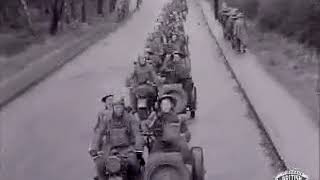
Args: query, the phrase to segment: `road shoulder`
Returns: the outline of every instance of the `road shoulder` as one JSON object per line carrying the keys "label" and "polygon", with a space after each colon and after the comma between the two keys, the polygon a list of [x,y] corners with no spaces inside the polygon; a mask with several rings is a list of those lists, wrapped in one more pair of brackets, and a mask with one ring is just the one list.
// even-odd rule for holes
{"label": "road shoulder", "polygon": [[318,162],[319,153],[318,141],[319,143],[318,129],[312,122],[311,118],[309,118],[303,106],[284,89],[281,85],[271,78],[257,62],[257,57],[250,53],[250,52],[244,55],[236,55],[231,49],[230,45],[224,41],[221,28],[217,22],[213,20],[208,20],[214,17],[210,7],[206,1],[200,0],[200,4],[206,17],[210,28],[217,40],[242,85],[256,109],[275,145],[289,168],[298,168],[306,173],[313,179],[318,179],[319,176],[318,171],[319,167]]}

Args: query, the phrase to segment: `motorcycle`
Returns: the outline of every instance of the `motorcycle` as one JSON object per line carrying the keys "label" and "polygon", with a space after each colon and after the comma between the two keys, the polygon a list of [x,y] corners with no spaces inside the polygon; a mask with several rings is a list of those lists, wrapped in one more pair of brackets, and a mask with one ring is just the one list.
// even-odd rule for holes
{"label": "motorcycle", "polygon": [[[111,152],[109,156],[107,158],[105,164],[106,175],[108,180],[126,180],[133,179],[129,177],[127,172],[128,168],[128,155],[121,154],[121,153],[115,150],[111,150]],[[99,158],[104,155],[104,152],[103,151],[99,151],[97,156],[93,157],[93,160]],[[141,167],[141,174],[144,174],[142,173],[143,171],[143,167]],[[94,180],[98,180],[97,176],[96,178],[95,176]]]}
{"label": "motorcycle", "polygon": [[160,87],[159,86],[159,90],[160,94],[174,94],[178,96],[180,96],[180,101],[185,103],[182,103],[183,109],[179,108],[178,107],[177,113],[185,113],[190,112],[190,119],[194,119],[196,115],[197,105],[197,89],[192,79],[187,79],[188,83],[186,83],[186,88],[185,86],[184,88],[182,83],[176,83],[175,80],[168,79],[168,74],[164,74],[166,73],[170,73],[173,71],[167,71],[169,72],[164,72],[160,75],[165,79],[166,79],[164,85]]}
{"label": "motorcycle", "polygon": [[204,180],[205,178],[204,160],[203,151],[201,147],[191,147],[192,160],[191,164],[184,164],[180,152],[164,152],[154,153],[149,156],[148,161],[146,165],[144,176],[144,180],[166,179],[171,180]]}
{"label": "motorcycle", "polygon": [[[183,180],[204,180],[205,171],[204,166],[204,162],[203,151],[201,147],[192,147],[191,149],[192,161],[187,164],[184,162],[180,152],[167,150],[162,152],[153,153],[149,154],[148,160],[144,170],[144,180],[164,179],[164,177],[168,177],[165,179],[176,180],[176,179]],[[142,133],[147,137],[155,135],[150,133]]]}
{"label": "motorcycle", "polygon": [[[127,174],[127,170],[128,162],[127,160],[128,156],[120,154],[119,152],[115,151],[113,151],[107,159],[105,165],[106,174],[108,179],[109,180],[126,180],[128,179]],[[94,160],[104,155],[104,152],[100,151],[97,156],[93,157],[93,161]],[[93,179],[97,180],[97,176]]]}

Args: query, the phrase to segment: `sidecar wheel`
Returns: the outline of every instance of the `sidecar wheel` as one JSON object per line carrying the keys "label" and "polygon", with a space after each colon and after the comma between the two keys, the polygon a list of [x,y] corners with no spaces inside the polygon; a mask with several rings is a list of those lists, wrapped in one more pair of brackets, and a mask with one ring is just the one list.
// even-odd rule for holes
{"label": "sidecar wheel", "polygon": [[[145,168],[144,179],[145,180],[160,180],[164,178],[162,177],[167,177],[174,180],[190,180],[190,173],[188,169],[185,165],[182,159],[181,154],[177,153],[162,153],[158,152],[160,153],[151,153],[149,157]],[[168,174],[170,174],[170,176],[168,177]]]}
{"label": "sidecar wheel", "polygon": [[191,151],[192,155],[192,180],[204,180],[204,176],[205,172],[204,167],[204,162],[203,151],[201,147],[192,147]]}

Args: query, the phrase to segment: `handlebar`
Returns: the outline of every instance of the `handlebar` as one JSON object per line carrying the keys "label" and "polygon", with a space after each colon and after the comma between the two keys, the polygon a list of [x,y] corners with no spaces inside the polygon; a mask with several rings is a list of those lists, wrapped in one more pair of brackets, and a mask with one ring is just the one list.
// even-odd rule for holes
{"label": "handlebar", "polygon": [[[112,149],[110,155],[111,156],[116,156],[120,158],[125,158],[123,159],[128,158],[128,156],[123,154],[120,154],[117,150],[116,152],[112,152]],[[106,153],[102,151],[98,151],[97,155],[92,157],[93,160],[97,160],[96,159],[101,157]]]}
{"label": "handlebar", "polygon": [[96,156],[92,156],[92,159],[95,160],[98,158],[103,156],[104,154],[104,152],[102,151],[98,151]]}
{"label": "handlebar", "polygon": [[156,135],[152,132],[145,132],[141,133],[143,136],[152,136]]}

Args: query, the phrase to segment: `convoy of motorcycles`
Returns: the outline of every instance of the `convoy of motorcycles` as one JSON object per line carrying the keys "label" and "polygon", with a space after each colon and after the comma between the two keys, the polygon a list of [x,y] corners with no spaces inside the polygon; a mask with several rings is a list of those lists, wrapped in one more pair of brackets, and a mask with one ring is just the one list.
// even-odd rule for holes
{"label": "convoy of motorcycles", "polygon": [[[136,100],[132,106],[135,106],[139,121],[142,122],[149,118],[159,105],[157,103],[159,98],[169,95],[176,99],[175,113],[180,114],[187,114],[192,120],[195,116],[197,101],[197,92],[191,74],[191,65],[188,46],[188,37],[185,32],[184,25],[188,11],[186,0],[175,0],[166,5],[157,20],[154,32],[150,33],[147,39],[143,58],[146,60],[154,73],[158,78],[158,82],[146,82],[134,88],[134,93]],[[140,173],[141,177],[128,177],[126,172],[128,164],[128,156],[115,151],[110,153],[106,161],[105,166],[108,179],[113,180],[127,179],[156,180],[172,179],[173,180],[204,180],[204,162],[203,151],[201,147],[190,147],[191,158],[190,162],[185,162],[180,151],[176,149],[170,150],[163,152],[151,152],[155,136],[155,131],[149,131],[140,127],[141,133],[145,138],[145,145],[148,149],[146,161],[141,164]],[[181,133],[178,126],[175,125],[171,128],[176,128],[176,132]],[[138,62],[134,62],[134,68],[138,67]],[[132,91],[132,86],[128,88]]]}
{"label": "convoy of motorcycles", "polygon": [[236,50],[239,53],[245,53],[246,51],[246,47],[248,39],[247,29],[244,17],[244,15],[239,9],[226,6],[226,2],[222,4],[222,9],[219,11],[218,15],[218,19],[222,26],[223,30],[223,34],[225,39],[231,41],[232,49]]}
{"label": "convoy of motorcycles", "polygon": [[191,72],[191,65],[188,46],[188,36],[185,34],[183,21],[185,21],[188,10],[186,5],[186,1],[180,0],[164,8],[164,12],[168,12],[158,18],[155,30],[147,39],[145,50],[145,57],[154,70],[163,80],[161,85],[147,84],[142,85],[141,89],[143,89],[145,93],[144,95],[140,94],[138,97],[138,113],[141,119],[145,119],[150,113],[151,108],[148,105],[154,106],[155,93],[148,93],[155,89],[153,92],[157,92],[158,97],[168,94],[174,96],[178,101],[175,111],[179,114],[186,113],[188,112],[191,118],[195,117],[197,106],[197,90],[192,79]]}

